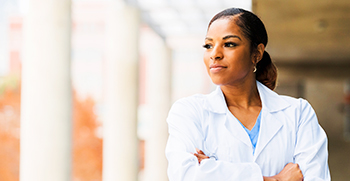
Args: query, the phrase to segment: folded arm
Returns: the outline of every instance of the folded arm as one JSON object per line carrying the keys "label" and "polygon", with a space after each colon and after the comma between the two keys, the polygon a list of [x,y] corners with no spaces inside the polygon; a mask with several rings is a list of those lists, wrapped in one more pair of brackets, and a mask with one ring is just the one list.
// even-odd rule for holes
{"label": "folded arm", "polygon": [[167,120],[169,129],[169,136],[166,151],[166,156],[168,160],[168,175],[170,181],[186,181],[199,180],[203,181],[222,180],[239,180],[256,181],[263,180],[260,167],[255,163],[251,162],[247,163],[233,163],[225,161],[215,160],[215,158],[203,159],[199,165],[197,157],[192,153],[197,153],[196,148],[203,150],[203,135],[200,120],[200,113],[196,112],[196,108],[189,103],[183,102],[176,102],[173,106],[170,112]]}
{"label": "folded arm", "polygon": [[326,181],[330,180],[330,175],[328,166],[328,162],[327,137],[324,131],[319,124],[315,113],[311,106],[306,100],[300,99],[301,103],[300,115],[300,119],[298,123],[297,139],[296,144],[294,155],[294,162],[299,164],[300,168],[303,173],[305,181],[312,180]]}
{"label": "folded arm", "polygon": [[[264,175],[263,180],[266,181],[302,181],[303,179],[303,175],[300,169],[298,164],[292,163],[288,163],[283,169],[281,172],[274,176],[266,177]],[[209,159],[208,155],[207,157],[202,150],[196,149],[197,151],[198,152],[193,154],[197,157],[198,161],[199,165],[203,160],[208,159]]]}

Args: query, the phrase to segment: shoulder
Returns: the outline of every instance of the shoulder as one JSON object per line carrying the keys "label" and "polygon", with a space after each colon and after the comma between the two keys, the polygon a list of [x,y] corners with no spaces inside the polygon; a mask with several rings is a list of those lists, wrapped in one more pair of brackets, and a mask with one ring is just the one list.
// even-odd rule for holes
{"label": "shoulder", "polygon": [[298,125],[300,125],[306,122],[311,121],[315,123],[316,124],[318,124],[316,113],[311,105],[306,99],[302,98],[296,98],[288,96],[282,95],[279,96],[291,105],[284,111],[293,115],[289,115],[296,118]]}
{"label": "shoulder", "polygon": [[279,97],[281,97],[283,99],[291,105],[291,107],[296,108],[301,110],[306,109],[304,108],[312,109],[312,107],[311,105],[306,99],[302,98],[297,98],[289,96],[283,95],[279,95]]}
{"label": "shoulder", "polygon": [[186,130],[191,131],[187,129],[195,128],[199,129],[201,127],[203,118],[204,118],[205,113],[204,115],[205,109],[204,111],[203,105],[205,101],[205,95],[199,94],[198,94],[191,96],[182,98],[174,102],[168,114],[167,121],[169,128],[175,128],[181,130]]}
{"label": "shoulder", "polygon": [[189,112],[197,112],[202,110],[202,107],[205,102],[205,99],[206,95],[202,94],[197,94],[190,96],[179,99],[173,103],[173,104],[170,110],[170,114],[172,112],[182,112],[180,113]]}
{"label": "shoulder", "polygon": [[217,87],[214,91],[208,94],[197,94],[177,100],[172,106],[168,115],[168,122],[181,120],[185,120],[189,122],[194,122],[197,124],[204,124],[206,121],[208,116],[212,113],[226,113],[226,109],[227,109],[224,97],[220,87]]}

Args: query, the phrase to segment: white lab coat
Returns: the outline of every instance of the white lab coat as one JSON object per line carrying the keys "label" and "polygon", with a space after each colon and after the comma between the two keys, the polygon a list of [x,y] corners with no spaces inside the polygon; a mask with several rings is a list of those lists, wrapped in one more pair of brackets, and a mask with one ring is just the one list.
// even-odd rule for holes
{"label": "white lab coat", "polygon": [[[305,99],[297,99],[286,96],[280,96],[262,84],[257,81],[257,86],[262,103],[260,132],[254,155],[250,138],[238,120],[229,119],[229,111],[220,87],[210,94],[206,95],[196,95],[178,100],[172,106],[167,119],[169,131],[169,136],[166,149],[166,156],[168,160],[168,175],[170,181],[230,181],[234,180],[245,181],[254,181],[263,180],[263,176],[272,176],[278,174],[288,162],[298,163],[304,177],[304,181],[325,180],[330,180],[328,164],[327,138],[325,133],[318,123],[316,115],[310,104]],[[195,148],[201,149],[210,159],[203,160],[199,166],[196,156],[190,153],[196,152]]]}

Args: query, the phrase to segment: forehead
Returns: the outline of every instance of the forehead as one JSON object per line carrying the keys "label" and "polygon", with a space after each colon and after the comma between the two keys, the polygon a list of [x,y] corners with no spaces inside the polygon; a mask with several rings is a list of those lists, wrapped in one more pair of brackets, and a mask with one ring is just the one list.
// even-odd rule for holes
{"label": "forehead", "polygon": [[240,37],[240,38],[244,38],[241,33],[240,28],[235,22],[235,17],[229,17],[227,18],[222,18],[217,20],[212,23],[208,29],[207,33],[207,37],[214,38],[220,38],[224,37],[228,35],[236,35]]}

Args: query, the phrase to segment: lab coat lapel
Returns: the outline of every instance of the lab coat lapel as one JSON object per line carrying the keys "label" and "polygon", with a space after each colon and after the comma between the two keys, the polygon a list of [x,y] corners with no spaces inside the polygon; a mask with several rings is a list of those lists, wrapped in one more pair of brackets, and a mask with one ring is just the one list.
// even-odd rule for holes
{"label": "lab coat lapel", "polygon": [[266,110],[262,110],[260,130],[257,144],[254,156],[254,160],[256,160],[257,159],[259,155],[267,145],[274,136],[280,131],[283,126],[282,122],[275,118],[274,115],[267,110],[265,109]]}
{"label": "lab coat lapel", "polygon": [[253,147],[252,146],[250,139],[248,135],[242,126],[238,121],[232,114],[228,112],[226,118],[225,123],[224,123],[227,130],[233,137],[241,141],[249,147]]}
{"label": "lab coat lapel", "polygon": [[280,131],[283,126],[283,124],[281,120],[279,120],[283,118],[277,118],[275,113],[281,111],[290,106],[291,105],[287,102],[276,93],[265,86],[261,83],[257,81],[257,85],[260,97],[262,104],[262,112],[261,123],[258,140],[254,156],[254,160],[256,160],[257,159],[259,155],[275,135]]}
{"label": "lab coat lapel", "polygon": [[227,130],[230,134],[232,136],[243,142],[245,144],[250,147],[252,147],[252,145],[249,137],[242,126],[238,121],[228,110],[224,95],[223,94],[220,87],[218,85],[217,89],[210,94],[206,96],[206,103],[204,104],[204,108],[212,112],[217,114],[215,118],[224,119],[224,125]]}

